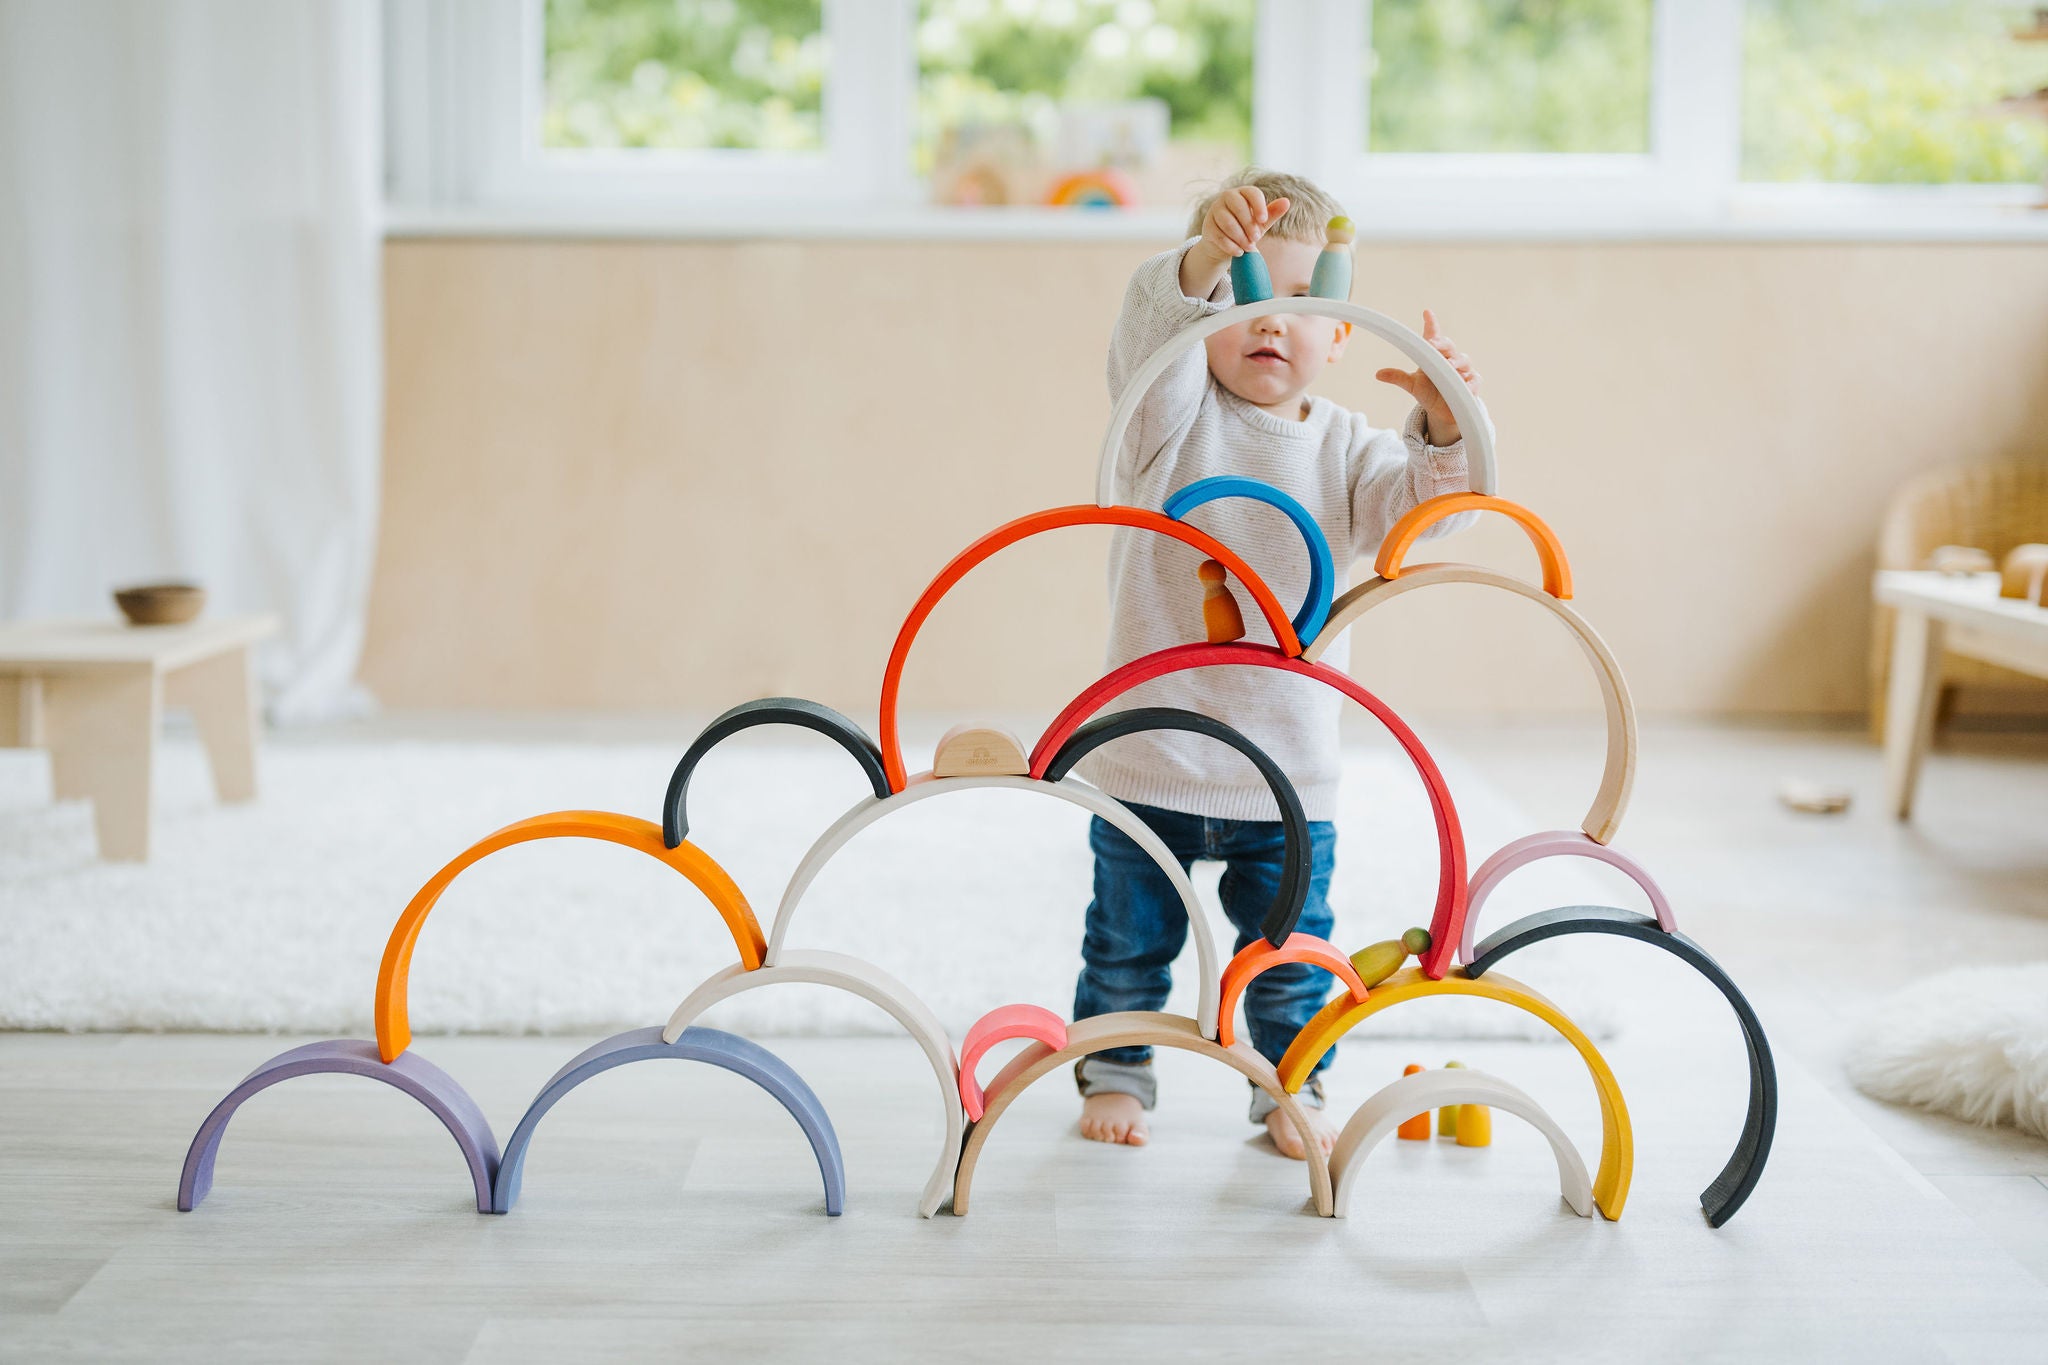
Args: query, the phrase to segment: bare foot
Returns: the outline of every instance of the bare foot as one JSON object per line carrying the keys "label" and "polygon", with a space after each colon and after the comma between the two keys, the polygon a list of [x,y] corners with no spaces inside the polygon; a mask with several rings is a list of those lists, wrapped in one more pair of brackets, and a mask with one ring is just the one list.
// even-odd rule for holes
{"label": "bare foot", "polygon": [[[1264,1121],[1272,1141],[1282,1155],[1297,1160],[1305,1159],[1305,1150],[1300,1132],[1281,1110],[1275,1109],[1267,1114]],[[1326,1156],[1331,1150],[1338,1131],[1321,1110],[1304,1106],[1310,1129]]]}
{"label": "bare foot", "polygon": [[1141,1146],[1147,1142],[1150,1132],[1138,1097],[1125,1093],[1104,1091],[1085,1097],[1079,1130],[1085,1138],[1108,1143]]}

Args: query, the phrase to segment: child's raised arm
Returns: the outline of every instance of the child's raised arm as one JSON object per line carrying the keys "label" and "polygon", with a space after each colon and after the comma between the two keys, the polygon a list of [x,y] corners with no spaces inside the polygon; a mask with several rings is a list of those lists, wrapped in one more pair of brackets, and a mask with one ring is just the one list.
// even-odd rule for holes
{"label": "child's raised arm", "polygon": [[[1240,187],[1224,194],[1205,217],[1201,235],[1180,247],[1149,259],[1133,274],[1113,334],[1106,370],[1112,405],[1121,401],[1130,378],[1162,346],[1189,324],[1231,305],[1229,296],[1219,297],[1231,260],[1257,241],[1267,227],[1288,209],[1284,197],[1269,204],[1255,187]],[[1131,490],[1138,479],[1159,480],[1171,474],[1170,454],[1197,415],[1209,382],[1206,350],[1193,344],[1152,383],[1127,429],[1116,467],[1120,501],[1139,501]]]}
{"label": "child's raised arm", "polygon": [[[1352,485],[1354,554],[1370,559],[1393,524],[1419,503],[1444,494],[1469,490],[1469,476],[1463,435],[1441,393],[1422,370],[1379,369],[1375,377],[1408,393],[1416,401],[1401,432],[1374,431],[1357,456]],[[1476,398],[1480,378],[1469,358],[1439,329],[1433,313],[1424,310],[1424,338],[1453,365]],[[1423,535],[1431,539],[1471,525],[1478,514],[1461,513],[1434,524]]]}

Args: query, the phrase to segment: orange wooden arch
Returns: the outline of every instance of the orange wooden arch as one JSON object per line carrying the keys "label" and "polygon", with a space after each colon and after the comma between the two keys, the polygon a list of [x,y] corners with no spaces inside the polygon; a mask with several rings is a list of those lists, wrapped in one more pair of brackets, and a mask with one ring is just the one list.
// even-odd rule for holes
{"label": "orange wooden arch", "polygon": [[709,855],[686,841],[672,849],[665,846],[661,825],[639,818],[603,811],[573,810],[540,815],[506,826],[469,847],[440,870],[415,895],[395,925],[382,959],[373,1014],[379,1053],[387,1064],[404,1052],[411,1042],[407,1001],[410,960],[425,919],[450,884],[463,870],[493,853],[516,844],[549,838],[576,837],[602,840],[638,850],[670,866],[690,880],[710,900],[731,933],[745,968],[753,970],[762,964],[767,942],[741,889]]}
{"label": "orange wooden arch", "polygon": [[1222,973],[1217,1032],[1217,1044],[1228,1049],[1234,1042],[1234,1014],[1240,996],[1253,978],[1272,968],[1289,962],[1303,962],[1325,968],[1339,978],[1353,1003],[1364,1003],[1370,994],[1349,957],[1323,938],[1301,933],[1290,934],[1283,945],[1277,947],[1261,937],[1237,953]]}
{"label": "orange wooden arch", "polygon": [[1303,648],[1287,612],[1259,575],[1233,551],[1202,531],[1157,512],[1132,507],[1085,504],[1047,509],[1006,523],[973,542],[942,569],[913,606],[897,636],[885,670],[880,699],[879,743],[891,791],[902,792],[909,776],[902,756],[897,714],[902,672],[919,629],[944,595],[972,569],[1001,550],[1031,536],[1050,530],[1083,525],[1121,526],[1156,532],[1184,542],[1206,557],[1219,561],[1250,593],[1286,658],[1299,657]]}
{"label": "orange wooden arch", "polygon": [[1521,526],[1536,549],[1541,568],[1544,592],[1557,599],[1570,599],[1573,594],[1569,564],[1560,542],[1544,521],[1526,507],[1498,497],[1468,492],[1445,494],[1420,503],[1400,519],[1382,541],[1375,563],[1375,571],[1381,579],[1395,579],[1402,573],[1406,555],[1424,532],[1447,517],[1469,511],[1495,511],[1507,516]]}

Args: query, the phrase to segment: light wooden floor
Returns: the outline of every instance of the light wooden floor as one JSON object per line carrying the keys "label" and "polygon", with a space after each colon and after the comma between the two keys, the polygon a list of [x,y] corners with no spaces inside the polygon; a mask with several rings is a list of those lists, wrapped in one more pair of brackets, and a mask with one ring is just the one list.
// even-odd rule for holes
{"label": "light wooden floor", "polygon": [[[1766,1181],[1727,1229],[1706,1230],[1693,1200],[1732,1142],[1742,1088],[1733,1028],[1631,1018],[1609,1054],[1628,1096],[1640,1147],[1634,1192],[1620,1224],[1569,1217],[1540,1138],[1505,1118],[1489,1151],[1390,1143],[1369,1166],[1349,1221],[1308,1217],[1302,1168],[1275,1157],[1242,1121],[1241,1082],[1199,1059],[1166,1056],[1157,1143],[1142,1151],[1104,1149],[1071,1136],[1072,1088],[1051,1076],[1018,1102],[989,1146],[970,1218],[918,1221],[911,1210],[939,1141],[931,1075],[908,1040],[770,1040],[817,1088],[838,1127],[850,1171],[846,1217],[824,1219],[815,1166],[788,1117],[737,1079],[695,1067],[634,1067],[587,1084],[551,1115],[532,1151],[521,1204],[505,1219],[475,1215],[457,1154],[435,1120],[396,1094],[341,1078],[296,1082],[253,1101],[228,1133],[214,1196],[191,1216],[171,1209],[183,1147],[212,1100],[287,1040],[230,1036],[0,1035],[0,1360],[488,1360],[655,1359],[1244,1359],[1275,1347],[1335,1358],[2048,1360],[2048,1144],[1892,1110],[1848,1091],[1836,1061],[1853,1012],[1915,973],[1961,957],[2048,956],[2048,741],[2000,735],[1934,756],[1914,827],[1881,818],[1877,755],[1858,736],[1650,727],[1642,785],[1623,842],[1659,872],[1687,929],[1717,952],[1754,998],[1782,1058],[1785,1108]],[[1568,825],[1593,783],[1579,730],[1432,726],[1431,740],[1472,756],[1539,820]],[[420,1039],[419,1048],[467,1084],[501,1131],[580,1039]],[[1590,1091],[1566,1049],[1498,1041],[1458,1044],[1458,1055],[1542,1096],[1583,1144],[1598,1138]],[[1337,1100],[1346,1110],[1407,1061],[1442,1062],[1410,1043],[1348,1039]],[[1771,799],[1783,773],[1847,781],[1861,798],[1848,817],[1793,817]]]}

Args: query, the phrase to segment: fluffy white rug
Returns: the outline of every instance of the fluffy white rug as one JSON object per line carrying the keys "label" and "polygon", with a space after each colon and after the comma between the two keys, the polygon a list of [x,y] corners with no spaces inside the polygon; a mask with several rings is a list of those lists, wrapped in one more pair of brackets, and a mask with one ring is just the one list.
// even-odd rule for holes
{"label": "fluffy white rug", "polygon": [[2008,1124],[2048,1138],[2048,962],[2014,966],[1973,966],[1953,969],[1914,984],[1875,1009],[1852,1042],[1846,1065],[1852,1083],[1876,1098],[1930,1109],[1983,1125]]}
{"label": "fluffy white rug", "polygon": [[[681,746],[377,742],[284,734],[266,742],[260,801],[236,808],[215,805],[197,745],[173,735],[161,746],[154,859],[147,866],[97,862],[85,803],[51,804],[43,754],[0,750],[0,1028],[252,1030],[366,1035],[381,952],[394,921],[418,886],[470,842],[514,819],[585,806],[659,818],[659,801]],[[836,949],[874,960],[919,993],[957,1034],[989,1007],[1018,1000],[1069,1008],[1091,875],[1083,811],[1024,793],[982,791],[916,804],[858,836],[818,879],[790,933],[790,945]],[[412,967],[410,1004],[416,1031],[593,1033],[661,1021],[696,983],[734,959],[730,938],[694,889],[662,865],[610,845],[556,839],[507,849],[468,870],[451,887],[424,928]],[[811,841],[867,789],[845,754],[818,737],[742,737],[714,751],[692,785],[692,838],[732,872],[767,929],[788,876]],[[1428,921],[1436,874],[1431,820],[1417,780],[1390,746],[1349,755],[1335,892],[1339,943],[1352,948]],[[753,1033],[894,1032],[895,1024],[868,1003],[824,988],[783,985],[724,1003],[708,1022]],[[1585,944],[1532,947],[1511,966],[1601,1037],[1613,1033],[1615,977],[1596,980]],[[1518,1012],[1485,1002],[1448,999],[1390,1013],[1375,1030],[1424,1036],[1547,1036]],[[1447,763],[1474,859],[1536,826],[1458,763]],[[1489,925],[1540,906],[1612,898],[1582,867],[1550,863],[1523,872],[1488,912]],[[1183,958],[1171,1009],[1193,1006],[1191,953]],[[1215,868],[1197,883],[1213,899]]]}

